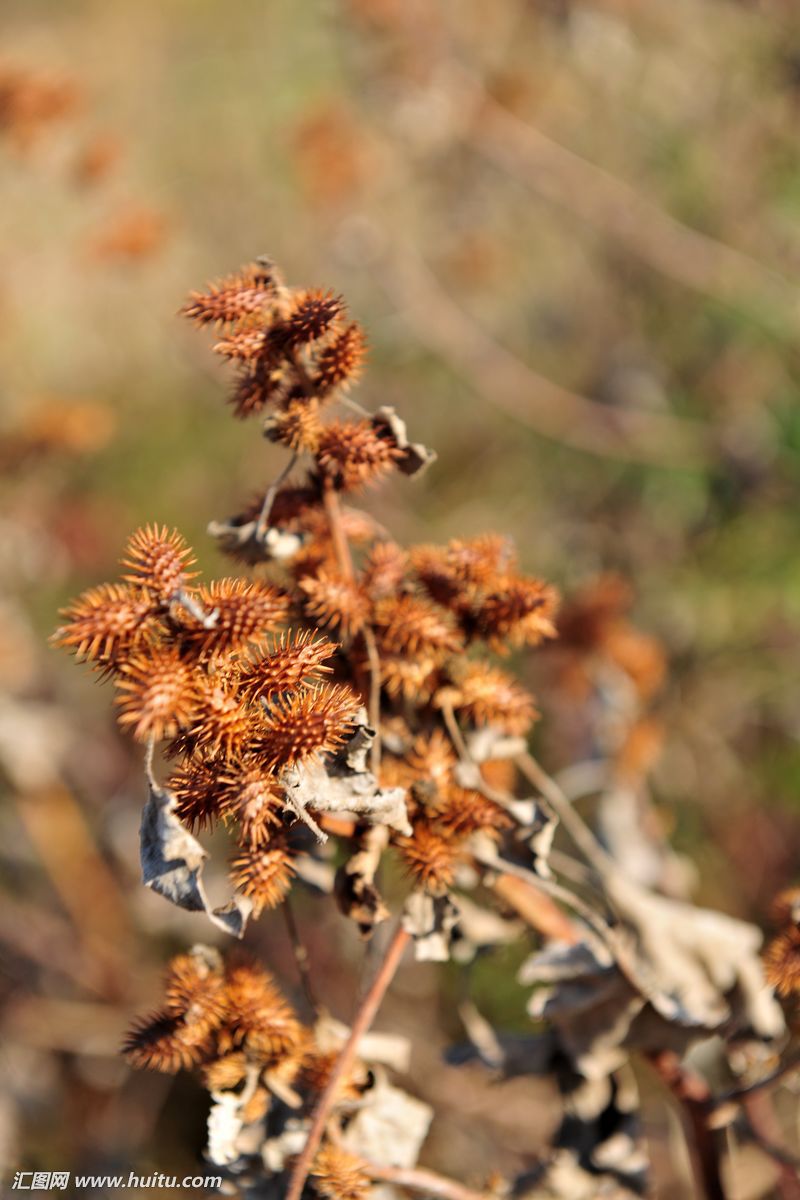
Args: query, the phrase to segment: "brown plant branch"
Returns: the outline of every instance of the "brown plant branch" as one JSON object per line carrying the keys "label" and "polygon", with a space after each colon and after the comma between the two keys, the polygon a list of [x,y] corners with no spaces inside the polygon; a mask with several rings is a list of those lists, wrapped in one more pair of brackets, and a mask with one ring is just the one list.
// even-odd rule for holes
{"label": "brown plant branch", "polygon": [[303,1188],[323,1136],[326,1124],[338,1094],[340,1082],[349,1070],[356,1056],[360,1038],[370,1028],[386,992],[395,974],[411,936],[402,925],[398,925],[388,946],[380,967],[362,1000],[351,1029],[350,1036],[342,1049],[315,1110],[306,1142],[292,1169],[284,1200],[300,1200]]}
{"label": "brown plant branch", "polygon": [[381,741],[380,705],[381,697],[381,667],[379,653],[374,631],[369,625],[363,631],[363,639],[369,666],[369,684],[368,713],[370,726],[376,733],[370,748],[370,767],[376,775],[380,766],[382,748]]}
{"label": "brown plant branch", "polygon": [[257,539],[263,539],[267,529],[270,513],[277,494],[281,486],[289,476],[297,461],[298,456],[296,453],[291,455],[289,459],[277,477],[267,490],[257,521],[255,533]]}
{"label": "brown plant branch", "polygon": [[483,156],[544,198],[615,240],[660,273],[686,287],[731,306],[747,305],[757,318],[764,308],[789,315],[795,329],[798,288],[793,282],[747,254],[680,222],[627,182],[563,146],[500,104],[466,70],[452,65],[455,87],[472,98],[475,116],[465,133],[466,141]]}
{"label": "brown plant branch", "polygon": [[776,1189],[782,1200],[800,1200],[800,1161],[782,1145],[782,1131],[769,1096],[762,1091],[745,1095],[742,1101],[744,1124],[754,1143],[770,1156],[775,1163],[778,1171]]}
{"label": "brown plant branch", "polygon": [[281,906],[288,935],[292,948],[303,992],[310,1008],[317,1017],[321,1010],[315,991],[311,977],[308,951],[300,935],[291,902],[291,896],[287,895]]}
{"label": "brown plant branch", "polygon": [[525,922],[545,937],[574,944],[580,940],[580,935],[573,922],[553,900],[533,884],[516,876],[500,872],[491,884],[492,889],[505,903],[514,909]]}
{"label": "brown plant branch", "polygon": [[589,864],[596,869],[601,878],[609,870],[616,869],[616,865],[592,832],[575,810],[572,804],[557,782],[544,770],[532,755],[527,753],[517,757],[514,761],[521,774],[538,789],[545,800],[569,834],[576,847],[581,851]]}
{"label": "brown plant branch", "polygon": [[714,1109],[719,1108],[731,1103],[738,1103],[770,1087],[795,1071],[800,1070],[800,1054],[795,1054],[764,1077],[747,1085],[732,1089],[714,1098]]}
{"label": "brown plant branch", "polygon": [[707,1116],[712,1094],[707,1083],[700,1076],[684,1067],[676,1054],[669,1050],[647,1056],[648,1060],[665,1085],[679,1103],[684,1122],[687,1128],[686,1141],[697,1182],[702,1186],[701,1195],[707,1200],[727,1200],[722,1181],[720,1158],[715,1131],[709,1128]]}
{"label": "brown plant branch", "polygon": [[385,287],[392,298],[401,305],[403,318],[413,329],[415,337],[445,359],[480,393],[485,402],[503,411],[541,435],[586,452],[627,461],[640,461],[667,467],[696,468],[707,464],[712,455],[709,428],[702,423],[649,411],[605,405],[578,394],[546,378],[497,341],[454,300],[420,256],[408,245],[382,262]]}
{"label": "brown plant branch", "polygon": [[327,479],[323,489],[323,502],[328,521],[335,554],[341,574],[349,583],[354,581],[354,568],[348,540],[344,530],[339,495]]}
{"label": "brown plant branch", "polygon": [[447,1178],[425,1168],[406,1168],[380,1165],[364,1160],[361,1165],[373,1181],[390,1183],[407,1191],[418,1192],[446,1200],[493,1200],[489,1193],[475,1191],[456,1181]]}

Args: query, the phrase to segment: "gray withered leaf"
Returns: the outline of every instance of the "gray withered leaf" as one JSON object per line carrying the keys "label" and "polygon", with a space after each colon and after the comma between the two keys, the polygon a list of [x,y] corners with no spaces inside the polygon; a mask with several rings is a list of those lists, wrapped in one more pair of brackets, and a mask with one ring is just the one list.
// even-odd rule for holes
{"label": "gray withered leaf", "polygon": [[406,790],[400,787],[382,788],[368,765],[369,748],[375,737],[375,731],[369,728],[363,709],[354,733],[339,753],[325,757],[325,761],[313,759],[290,766],[283,771],[280,780],[287,802],[295,811],[307,811],[351,814],[372,823],[384,824],[404,835],[412,834],[406,810]]}
{"label": "gray withered leaf", "polygon": [[393,407],[383,406],[372,415],[372,423],[382,436],[389,436],[401,454],[397,464],[399,471],[411,477],[423,471],[436,460],[437,455],[435,451],[419,443],[409,443],[406,424],[397,414]]}
{"label": "gray withered leaf", "polygon": [[417,961],[445,962],[449,960],[452,941],[457,929],[459,918],[459,909],[449,895],[433,896],[423,889],[414,889],[407,898],[401,918],[403,926],[414,938],[415,957]]}
{"label": "gray withered leaf", "polygon": [[351,1152],[378,1163],[398,1167],[412,1167],[416,1165],[422,1145],[427,1135],[434,1113],[430,1106],[391,1084],[380,1067],[376,1067],[374,1084],[365,1094],[362,1102],[342,1136],[342,1144]]}
{"label": "gray withered leaf", "polygon": [[528,1002],[531,1016],[547,1019],[556,1030],[562,1050],[585,1077],[598,1079],[623,1064],[630,1050],[673,1050],[681,1054],[695,1041],[716,1033],[726,1039],[777,1038],[784,1029],[782,1012],[765,984],[758,952],[762,934],[755,927],[725,915],[655,895],[611,871],[605,881],[606,892],[621,922],[606,944],[585,940],[575,944],[553,943],[527,960],[520,969],[520,982],[539,985]]}
{"label": "gray withered leaf", "polygon": [[205,891],[202,875],[207,855],[203,848],[175,815],[177,800],[170,791],[151,782],[147,801],[143,809],[140,830],[140,858],[144,884],[179,907],[190,912],[204,912],[213,923],[235,937],[242,938],[253,903],[246,897],[236,893],[224,907],[212,908]]}

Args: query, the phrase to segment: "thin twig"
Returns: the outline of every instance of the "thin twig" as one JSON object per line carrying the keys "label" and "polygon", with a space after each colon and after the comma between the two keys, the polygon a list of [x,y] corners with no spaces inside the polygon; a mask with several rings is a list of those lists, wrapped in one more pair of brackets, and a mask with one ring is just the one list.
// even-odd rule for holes
{"label": "thin twig", "polygon": [[398,925],[386,951],[382,964],[362,1001],[353,1023],[349,1037],[342,1049],[316,1107],[306,1142],[292,1169],[284,1200],[300,1200],[303,1188],[324,1133],[325,1127],[338,1094],[342,1078],[346,1076],[355,1058],[360,1038],[370,1028],[386,992],[395,974],[411,936],[402,925]]}
{"label": "thin twig", "polygon": [[173,600],[180,605],[206,629],[215,628],[219,613],[217,608],[208,613],[193,596],[182,589],[178,589],[173,596]]}
{"label": "thin twig", "polygon": [[800,1054],[796,1054],[777,1067],[767,1075],[747,1085],[732,1089],[716,1097],[713,1102],[713,1107],[717,1108],[730,1103],[737,1103],[773,1085],[800,1068]]}
{"label": "thin twig", "polygon": [[770,311],[796,319],[796,284],[749,255],[680,222],[622,179],[563,146],[500,104],[466,71],[452,63],[452,78],[465,100],[470,92],[476,117],[466,131],[466,140],[481,154],[524,183],[542,197],[610,236],[653,268],[682,285],[728,305],[743,306],[770,329]]}
{"label": "thin twig", "polygon": [[451,705],[444,703],[441,707],[442,716],[450,738],[461,760],[474,765],[474,761],[471,756]]}
{"label": "thin twig", "polygon": [[260,513],[256,523],[255,534],[256,540],[262,541],[268,526],[268,521],[277,493],[294,468],[297,461],[298,455],[294,453],[266,492]]}
{"label": "thin twig", "polygon": [[707,1083],[698,1075],[683,1066],[677,1054],[669,1050],[660,1053],[648,1055],[648,1060],[676,1100],[680,1102],[682,1114],[687,1127],[686,1140],[698,1186],[702,1189],[698,1194],[708,1200],[726,1200],[721,1174],[721,1165],[716,1133],[708,1127],[707,1112],[711,1096]]}
{"label": "thin twig", "polygon": [[152,734],[148,737],[145,749],[144,762],[144,771],[147,782],[151,790],[158,791],[158,785],[154,773],[155,738]]}
{"label": "thin twig", "polygon": [[605,457],[687,469],[705,466],[713,454],[709,427],[701,422],[633,407],[614,407],[589,399],[545,377],[503,345],[454,300],[424,260],[407,245],[382,261],[384,286],[418,339],[446,360],[478,391],[487,404],[502,410],[539,434],[574,448]]}
{"label": "thin twig", "polygon": [[354,582],[354,568],[348,540],[344,530],[339,495],[327,479],[323,491],[323,501],[329,525],[338,566],[343,577],[349,582]]}
{"label": "thin twig", "polygon": [[425,1168],[407,1168],[377,1165],[365,1160],[361,1165],[373,1181],[386,1182],[409,1191],[422,1193],[445,1200],[496,1200],[488,1193],[475,1191],[456,1181],[440,1175]]}
{"label": "thin twig", "polygon": [[314,1014],[318,1016],[320,1012],[320,1006],[316,996],[311,976],[308,951],[300,936],[291,902],[291,898],[288,894],[282,905],[284,919],[296,964],[303,992],[307,1002]]}
{"label": "thin twig", "polygon": [[742,1105],[741,1121],[751,1138],[777,1164],[779,1175],[776,1184],[776,1191],[782,1200],[800,1200],[800,1178],[798,1174],[800,1160],[781,1144],[782,1130],[772,1105],[770,1096],[762,1092],[745,1096]]}
{"label": "thin twig", "polygon": [[610,870],[615,868],[615,864],[592,832],[575,810],[568,798],[556,782],[528,752],[517,757],[514,761],[521,773],[539,790],[575,843],[592,867],[596,869],[601,877]]}
{"label": "thin twig", "polygon": [[368,713],[370,726],[375,732],[375,736],[370,747],[370,765],[373,773],[377,775],[381,760],[380,696],[381,686],[381,667],[379,654],[374,632],[371,626],[366,625],[362,633],[368,661],[370,678],[369,683]]}

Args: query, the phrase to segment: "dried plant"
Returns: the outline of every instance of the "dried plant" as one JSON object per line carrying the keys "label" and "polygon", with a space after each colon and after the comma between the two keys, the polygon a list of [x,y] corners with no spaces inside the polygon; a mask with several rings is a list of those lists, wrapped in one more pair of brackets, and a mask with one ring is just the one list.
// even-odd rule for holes
{"label": "dried plant", "polygon": [[[197,1068],[213,1097],[207,1156],[258,1195],[367,1198],[375,1184],[466,1200],[477,1193],[415,1166],[431,1111],[389,1083],[364,1036],[410,942],[419,960],[446,960],[457,943],[462,959],[508,937],[510,907],[543,939],[519,977],[534,988],[529,1011],[548,1028],[513,1044],[472,1021],[466,1051],[497,1072],[553,1075],[563,1096],[564,1118],[549,1158],[533,1176],[495,1183],[483,1195],[574,1197],[642,1192],[647,1177],[630,1056],[644,1057],[685,1107],[698,1188],[722,1196],[716,1099],[681,1060],[696,1040],[713,1038],[729,1071],[744,1060],[732,1050],[784,1038],[784,1019],[761,971],[757,929],[652,890],[627,875],[527,750],[525,738],[538,717],[536,701],[501,660],[554,639],[558,598],[552,586],[522,574],[512,545],[496,534],[403,550],[379,525],[344,502],[396,471],[413,477],[434,459],[389,407],[368,413],[350,395],[364,364],[366,337],[338,294],[288,287],[271,261],[263,258],[188,298],[182,314],[215,333],[215,350],[234,370],[230,400],[237,417],[261,416],[266,437],[286,447],[287,463],[274,483],[235,517],[209,526],[222,551],[254,574],[198,583],[191,551],[177,532],[155,525],[135,531],[122,557],[122,580],[91,589],[67,608],[54,640],[116,684],[119,723],[145,745],[149,794],[141,826],[144,882],[173,901],[241,937],[249,917],[286,904],[293,888],[323,877],[341,909],[368,938],[400,907],[399,919],[351,1029],[331,1035],[329,1018],[304,1026],[263,967],[242,957],[199,948],[172,961],[162,1008],[133,1027],[125,1047],[131,1063],[168,1072]],[[625,586],[609,579],[568,607],[553,679],[579,693],[602,658],[624,675],[643,704],[664,671],[659,649],[629,624]],[[237,843],[230,864],[231,902],[212,910],[201,882],[205,853],[194,834],[223,825]],[[798,930],[794,923],[768,950],[768,976],[781,994],[798,989]],[[402,905],[380,895],[379,864],[393,855],[406,882]],[[559,825],[584,861],[550,851]],[[165,784],[156,781],[153,752],[159,743],[171,768]],[[369,1137],[370,1119],[392,1131],[385,1146]],[[342,848],[336,877],[330,865],[330,838]],[[782,917],[793,922],[795,899],[783,899]]]}

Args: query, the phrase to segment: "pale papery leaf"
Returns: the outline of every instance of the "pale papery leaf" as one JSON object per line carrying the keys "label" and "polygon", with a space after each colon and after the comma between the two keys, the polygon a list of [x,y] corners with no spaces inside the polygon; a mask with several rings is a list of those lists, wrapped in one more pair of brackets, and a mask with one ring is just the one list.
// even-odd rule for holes
{"label": "pale papery leaf", "polygon": [[204,888],[202,876],[207,856],[205,850],[176,816],[177,799],[171,792],[156,785],[150,785],[148,798],[143,810],[140,829],[140,857],[144,884],[179,907],[190,912],[203,912],[218,927],[238,938],[242,937],[253,907],[250,899],[236,893],[226,905],[212,909]]}

